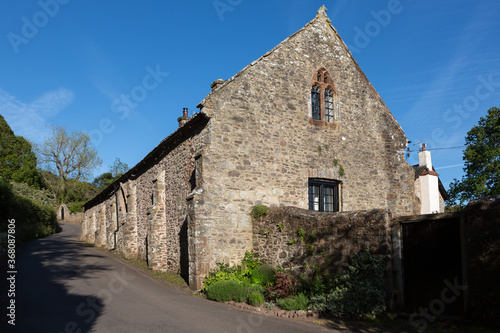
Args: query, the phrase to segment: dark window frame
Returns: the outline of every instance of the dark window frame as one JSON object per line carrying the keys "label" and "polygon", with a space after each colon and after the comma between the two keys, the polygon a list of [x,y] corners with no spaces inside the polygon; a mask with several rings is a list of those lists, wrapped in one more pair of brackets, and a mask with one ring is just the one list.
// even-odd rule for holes
{"label": "dark window frame", "polygon": [[312,119],[321,120],[321,93],[319,87],[315,85],[315,86],[312,87],[311,92],[312,114]]}
{"label": "dark window frame", "polygon": [[334,120],[334,107],[333,92],[327,87],[325,90],[324,94],[324,98],[325,102],[324,101],[325,111],[325,121],[328,122],[333,122]]}
{"label": "dark window frame", "polygon": [[[341,207],[340,200],[341,182],[331,180],[309,179],[308,184],[308,196],[309,210],[324,212],[339,212]],[[326,199],[330,198],[330,200]]]}

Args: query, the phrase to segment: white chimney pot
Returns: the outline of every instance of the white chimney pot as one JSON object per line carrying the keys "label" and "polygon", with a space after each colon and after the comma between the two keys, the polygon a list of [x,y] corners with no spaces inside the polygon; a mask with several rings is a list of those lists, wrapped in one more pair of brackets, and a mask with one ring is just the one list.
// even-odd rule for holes
{"label": "white chimney pot", "polygon": [[430,151],[426,150],[423,150],[418,153],[419,165],[420,166],[424,166],[428,168],[429,170],[433,170]]}

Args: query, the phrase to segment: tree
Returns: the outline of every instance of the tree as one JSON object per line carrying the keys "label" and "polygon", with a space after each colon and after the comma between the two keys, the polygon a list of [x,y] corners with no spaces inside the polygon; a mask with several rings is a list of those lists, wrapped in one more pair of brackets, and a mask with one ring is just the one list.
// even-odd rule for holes
{"label": "tree", "polygon": [[36,147],[36,152],[39,158],[40,163],[45,169],[54,173],[60,177],[62,184],[62,193],[58,194],[59,199],[64,202],[67,196],[68,187],[68,179],[80,181],[89,179],[92,174],[92,171],[102,163],[101,159],[98,155],[96,149],[92,146],[90,137],[86,132],[72,131],[69,135],[65,127],[56,126],[52,126],[52,135],[48,138],[40,145]]}
{"label": "tree", "polygon": [[104,173],[94,179],[93,184],[99,188],[102,189],[106,188],[108,186],[115,180],[111,172],[108,172]]}
{"label": "tree", "polygon": [[113,177],[116,179],[120,177],[126,172],[127,172],[129,168],[127,164],[122,162],[121,161],[119,158],[115,158],[115,160],[112,166],[110,166],[110,173],[111,171]]}
{"label": "tree", "polygon": [[110,165],[110,171],[102,174],[94,179],[93,184],[101,189],[104,189],[117,179],[121,177],[129,168],[127,164],[122,162],[119,158],[115,158],[115,161],[111,167]]}
{"label": "tree", "polygon": [[30,142],[21,136],[16,136],[2,115],[0,115],[0,177],[7,181],[13,181],[21,183],[25,183],[36,188],[43,188],[43,180],[36,167],[37,163],[37,159],[35,154],[32,150],[32,146]]}
{"label": "tree", "polygon": [[487,117],[481,117],[478,124],[471,129],[467,134],[463,158],[465,162],[464,170],[465,174],[460,181],[456,179],[451,183],[449,193],[450,197],[449,201],[452,205],[457,201],[462,205],[470,200],[484,197],[500,195],[500,109],[496,107],[489,108]]}

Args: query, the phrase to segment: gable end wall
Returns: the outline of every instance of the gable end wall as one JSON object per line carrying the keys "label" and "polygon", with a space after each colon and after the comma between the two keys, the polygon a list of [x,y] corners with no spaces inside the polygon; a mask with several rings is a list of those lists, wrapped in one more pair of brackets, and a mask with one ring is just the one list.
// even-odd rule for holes
{"label": "gable end wall", "polygon": [[[359,68],[336,33],[323,18],[317,18],[300,31],[207,96],[203,103],[202,111],[212,115],[213,141],[205,155],[204,198],[204,231],[209,236],[205,254],[206,269],[214,267],[216,261],[238,263],[246,250],[250,250],[252,226],[249,215],[252,206],[261,203],[272,206],[293,206],[308,209],[308,178],[321,178],[342,181],[341,210],[348,211],[389,208],[395,216],[408,215],[419,211],[418,202],[415,196],[413,169],[407,164],[401,151],[406,147],[407,139],[401,128]],[[335,101],[339,106],[339,118],[336,124],[318,124],[311,121],[310,89],[312,76],[321,68],[325,68],[331,76],[335,87]],[[346,172],[341,176],[340,165]]]}

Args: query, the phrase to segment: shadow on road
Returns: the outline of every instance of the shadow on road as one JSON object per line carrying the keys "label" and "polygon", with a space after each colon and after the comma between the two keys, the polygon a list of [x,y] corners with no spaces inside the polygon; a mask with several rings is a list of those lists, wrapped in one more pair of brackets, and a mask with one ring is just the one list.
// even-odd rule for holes
{"label": "shadow on road", "polygon": [[79,226],[62,224],[62,231],[54,235],[24,244],[18,251],[16,263],[17,268],[16,285],[16,315],[15,326],[7,325],[10,331],[19,332],[89,332],[104,309],[102,298],[98,297],[99,293],[93,294],[89,292],[82,291],[82,295],[68,292],[68,287],[74,278],[85,279],[98,272],[107,270],[107,267],[97,264],[101,255],[87,251],[83,245],[76,240]]}

